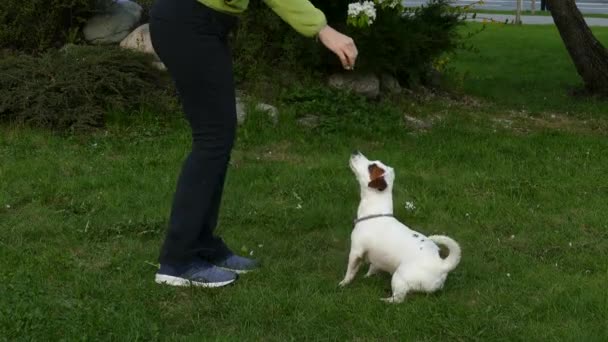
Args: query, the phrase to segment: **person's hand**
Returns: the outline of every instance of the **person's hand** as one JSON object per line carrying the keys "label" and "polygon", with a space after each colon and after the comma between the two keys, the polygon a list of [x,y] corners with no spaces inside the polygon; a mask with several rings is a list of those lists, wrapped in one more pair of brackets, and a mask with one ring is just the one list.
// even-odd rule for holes
{"label": "person's hand", "polygon": [[353,39],[339,32],[327,25],[319,32],[318,37],[319,39],[325,46],[339,57],[342,64],[345,69],[350,70],[354,68],[358,52]]}

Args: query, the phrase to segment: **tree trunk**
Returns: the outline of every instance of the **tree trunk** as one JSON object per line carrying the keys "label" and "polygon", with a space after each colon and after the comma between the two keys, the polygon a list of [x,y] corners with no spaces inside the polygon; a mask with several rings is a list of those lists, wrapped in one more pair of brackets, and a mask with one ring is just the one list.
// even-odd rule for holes
{"label": "tree trunk", "polygon": [[547,6],[550,11],[559,32],[580,76],[582,77],[586,90],[592,93],[608,95],[608,50],[596,39],[584,20],[583,16],[577,7],[574,0],[547,0]]}

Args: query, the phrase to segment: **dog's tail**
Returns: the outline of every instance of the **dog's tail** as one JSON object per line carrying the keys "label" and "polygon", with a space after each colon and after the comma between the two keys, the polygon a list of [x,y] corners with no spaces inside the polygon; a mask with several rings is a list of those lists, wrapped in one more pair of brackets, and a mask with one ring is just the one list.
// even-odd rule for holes
{"label": "dog's tail", "polygon": [[461,249],[459,245],[456,241],[449,237],[441,235],[435,235],[427,237],[437,244],[445,245],[449,250],[449,255],[443,261],[443,266],[446,272],[449,272],[456,268],[460,261],[461,257]]}

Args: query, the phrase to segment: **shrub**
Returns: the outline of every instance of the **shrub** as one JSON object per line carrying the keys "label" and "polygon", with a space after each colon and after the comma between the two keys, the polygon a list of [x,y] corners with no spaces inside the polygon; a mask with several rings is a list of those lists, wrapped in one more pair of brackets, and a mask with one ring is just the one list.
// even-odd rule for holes
{"label": "shrub", "polygon": [[0,121],[7,122],[25,123],[33,126],[79,130],[103,126],[105,113],[110,109],[125,111],[134,110],[147,106],[151,107],[158,113],[174,109],[173,90],[172,84],[167,75],[151,66],[152,57],[116,47],[102,47],[70,45],[61,50],[52,50],[37,56],[11,54],[0,59]]}
{"label": "shrub", "polygon": [[142,8],[142,16],[141,21],[146,23],[149,19],[150,10],[155,1],[156,0],[131,0],[139,4]]}
{"label": "shrub", "polygon": [[0,46],[31,52],[40,52],[52,47],[59,47],[68,42],[74,42],[79,34],[79,29],[86,19],[93,15],[96,9],[108,4],[109,0],[0,0]]}
{"label": "shrub", "polygon": [[247,13],[241,19],[233,40],[235,63],[235,72],[239,80],[259,77],[270,72],[269,68],[289,70],[295,73],[319,65],[321,61],[318,45],[314,40],[303,38],[292,30],[261,1],[250,1]]}
{"label": "shrub", "polygon": [[[402,83],[411,85],[420,81],[430,66],[443,55],[455,51],[463,38],[458,34],[458,28],[464,21],[463,13],[449,5],[449,0],[433,0],[422,7],[398,11],[393,8],[377,6],[375,22],[367,27],[348,25],[348,6],[354,0],[311,0],[314,4],[326,14],[329,24],[354,38],[360,52],[357,64],[357,70],[373,72],[377,74],[388,73],[397,77]],[[250,10],[237,33],[235,42],[235,54],[239,68],[239,75],[246,77],[262,63],[268,63],[273,66],[284,66],[294,70],[311,69],[326,72],[340,70],[339,60],[314,40],[299,36],[268,9],[261,5],[256,5],[252,2]]]}
{"label": "shrub", "polygon": [[361,61],[358,68],[375,72],[388,73],[396,76],[401,81],[410,85],[424,79],[428,70],[442,55],[454,51],[458,46],[460,38],[457,29],[459,25],[463,22],[461,14],[450,7],[446,0],[433,0],[425,6],[411,9],[400,10],[389,7],[376,7],[376,20],[370,26],[347,26],[346,32],[351,34],[361,44]]}

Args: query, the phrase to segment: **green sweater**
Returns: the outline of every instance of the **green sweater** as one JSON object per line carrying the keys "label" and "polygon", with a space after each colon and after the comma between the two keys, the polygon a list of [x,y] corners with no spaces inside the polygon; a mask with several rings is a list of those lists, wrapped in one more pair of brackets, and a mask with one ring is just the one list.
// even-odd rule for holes
{"label": "green sweater", "polygon": [[[326,18],[322,11],[313,6],[308,0],[263,0],[273,11],[299,33],[308,37],[314,37],[326,24]],[[224,13],[235,14],[241,14],[247,9],[249,0],[198,0],[203,4],[211,8]]]}

